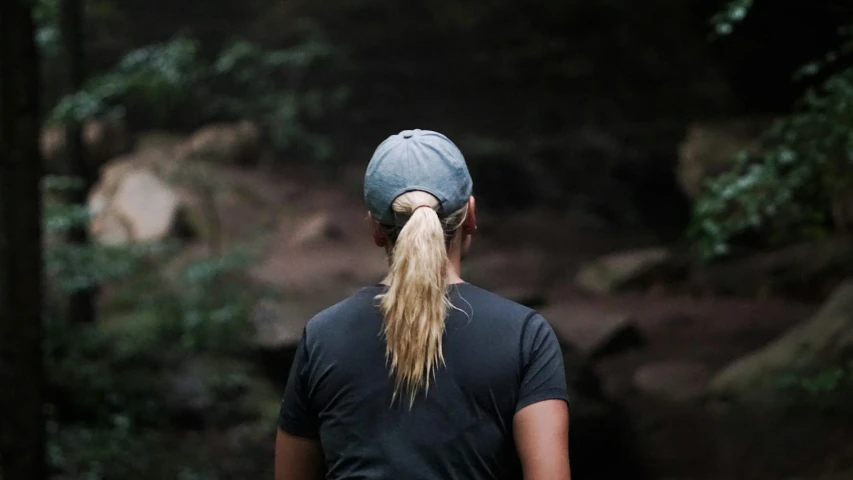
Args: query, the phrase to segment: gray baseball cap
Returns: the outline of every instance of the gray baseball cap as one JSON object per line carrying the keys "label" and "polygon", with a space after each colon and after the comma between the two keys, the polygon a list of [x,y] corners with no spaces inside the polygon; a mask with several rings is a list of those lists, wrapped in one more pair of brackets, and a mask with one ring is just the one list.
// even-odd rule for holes
{"label": "gray baseball cap", "polygon": [[386,139],[378,146],[367,167],[364,184],[365,201],[374,219],[383,224],[390,225],[399,225],[406,219],[397,219],[392,207],[394,200],[403,193],[416,190],[426,192],[437,198],[440,203],[437,209],[439,216],[451,214],[464,206],[471,195],[473,183],[464,158],[461,152],[454,143],[442,134],[432,131],[415,129],[403,131]]}

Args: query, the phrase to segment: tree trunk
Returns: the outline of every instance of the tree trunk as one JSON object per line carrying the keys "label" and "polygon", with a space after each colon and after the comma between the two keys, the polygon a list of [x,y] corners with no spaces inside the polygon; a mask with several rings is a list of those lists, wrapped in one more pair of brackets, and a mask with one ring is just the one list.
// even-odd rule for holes
{"label": "tree trunk", "polygon": [[[82,9],[81,0],[61,0],[60,11],[60,23],[63,51],[66,62],[66,94],[71,94],[80,90],[85,79],[83,46]],[[72,191],[68,198],[70,202],[77,205],[85,205],[94,182],[93,174],[86,161],[84,147],[82,122],[78,120],[69,120],[66,125],[66,148],[67,168],[70,175],[83,181],[83,187]],[[94,321],[96,288],[92,287],[72,292],[69,298],[68,313],[69,321],[73,323],[86,323]],[[89,235],[86,226],[80,226],[69,230],[68,241],[74,245],[84,248],[90,244]]]}
{"label": "tree trunk", "polygon": [[41,302],[42,298],[41,163],[39,148],[40,117],[39,112],[39,62],[34,40],[34,29],[29,0],[1,0],[0,5],[0,386],[0,476],[5,480],[42,480],[46,478],[45,455],[45,427],[43,413],[43,367]]}

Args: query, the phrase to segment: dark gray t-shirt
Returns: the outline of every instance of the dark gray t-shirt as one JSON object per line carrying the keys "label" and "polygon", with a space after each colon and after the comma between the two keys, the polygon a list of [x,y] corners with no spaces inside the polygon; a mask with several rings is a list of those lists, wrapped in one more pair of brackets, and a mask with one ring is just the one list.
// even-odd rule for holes
{"label": "dark gray t-shirt", "polygon": [[394,382],[386,365],[384,340],[381,335],[382,319],[375,298],[385,287],[368,287],[314,317],[307,323],[284,393],[278,427],[292,435],[319,439],[325,457],[326,479],[436,480],[521,479],[521,470],[512,435],[512,416],[525,406],[548,399],[568,399],[560,345],[550,325],[535,311],[467,283],[451,286],[450,300],[457,309],[449,310],[443,342],[444,366],[438,369],[426,395],[420,393],[410,411],[408,399],[391,403]]}

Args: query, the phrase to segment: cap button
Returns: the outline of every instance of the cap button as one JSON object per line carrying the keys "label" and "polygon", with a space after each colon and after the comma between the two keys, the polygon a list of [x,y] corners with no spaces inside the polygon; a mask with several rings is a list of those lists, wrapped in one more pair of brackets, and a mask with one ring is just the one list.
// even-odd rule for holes
{"label": "cap button", "polygon": [[411,138],[414,134],[415,133],[411,130],[406,130],[402,132],[401,131],[401,135],[404,137],[402,138]]}

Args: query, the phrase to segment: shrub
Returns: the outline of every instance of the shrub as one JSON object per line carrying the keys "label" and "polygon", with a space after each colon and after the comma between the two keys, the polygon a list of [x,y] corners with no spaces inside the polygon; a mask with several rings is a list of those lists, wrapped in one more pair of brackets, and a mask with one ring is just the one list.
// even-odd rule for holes
{"label": "shrub", "polygon": [[[176,409],[174,402],[184,383],[202,391],[201,427],[229,428],[238,424],[248,426],[260,438],[268,431],[278,398],[244,358],[251,348],[250,307],[268,291],[248,285],[241,274],[251,263],[251,257],[240,251],[175,264],[180,245],[172,244],[115,246],[75,245],[51,240],[46,247],[45,266],[54,298],[46,317],[46,366],[48,393],[49,458],[51,467],[65,478],[84,479],[125,478],[129,479],[160,478],[224,479],[263,476],[266,463],[235,462],[226,469],[210,461],[211,440],[205,435],[216,435],[216,430],[197,431],[195,441],[186,441],[190,411]],[[72,324],[64,320],[59,300],[77,289],[106,284],[111,291],[103,303],[98,324]],[[44,225],[55,235],[89,220],[85,210],[63,204],[47,195]],[[78,181],[50,177],[45,182],[47,192],[80,186]]]}
{"label": "shrub", "polygon": [[[89,77],[82,90],[62,97],[49,113],[47,122],[58,123],[71,119],[82,120],[99,117],[126,116],[131,120],[144,119],[161,127],[175,127],[174,119],[182,119],[193,127],[209,122],[248,119],[255,121],[267,132],[273,146],[279,150],[302,149],[314,160],[325,161],[334,153],[329,138],[311,130],[310,123],[342,105],[349,93],[345,85],[318,86],[316,82],[308,83],[305,78],[317,66],[341,60],[340,54],[328,41],[316,25],[310,25],[298,42],[287,48],[271,50],[242,39],[234,39],[211,57],[204,54],[198,41],[188,35],[179,34],[167,42],[149,45],[126,53],[111,69]],[[58,0],[37,0],[38,43],[48,66],[59,57]],[[55,77],[52,67],[44,70]]]}
{"label": "shrub", "polygon": [[[842,68],[840,60],[853,53],[853,26],[843,30],[841,46],[822,59],[803,67],[795,76],[802,78],[823,74],[825,80],[807,91],[790,116],[778,120],[765,134],[764,143],[769,146],[758,157],[750,157],[744,152],[737,157],[734,167],[728,172],[709,181],[704,192],[694,205],[689,234],[694,240],[702,257],[709,259],[730,253],[732,244],[744,235],[760,233],[772,246],[824,235],[834,230],[845,230],[853,226],[851,194],[853,190],[853,68]],[[736,0],[712,19],[720,36],[732,32],[733,25],[744,18],[752,0]]]}

